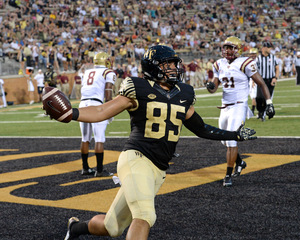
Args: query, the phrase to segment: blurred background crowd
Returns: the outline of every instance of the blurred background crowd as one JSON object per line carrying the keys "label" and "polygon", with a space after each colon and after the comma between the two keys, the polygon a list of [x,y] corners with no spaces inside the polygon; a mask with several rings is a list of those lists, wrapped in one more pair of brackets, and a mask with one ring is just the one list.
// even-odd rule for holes
{"label": "blurred background crowd", "polygon": [[[83,0],[79,1],[69,0],[60,1],[56,0],[0,0],[0,55],[2,59],[0,67],[0,75],[15,75],[25,73],[27,67],[44,70],[50,62],[56,72],[77,72],[82,65],[92,63],[93,56],[100,50],[107,51],[112,57],[115,69],[122,68],[124,76],[141,73],[139,63],[142,55],[149,46],[156,44],[167,44],[172,46],[184,61],[186,68],[193,74],[200,74],[206,81],[211,75],[212,63],[221,56],[221,44],[228,36],[235,35],[245,42],[244,49],[245,54],[251,48],[260,48],[263,41],[267,40],[273,43],[273,53],[284,62],[286,57],[291,63],[300,47],[300,4],[298,0],[271,0],[267,1],[233,0],[181,0],[173,1],[143,0]],[[198,88],[203,85],[203,80],[200,80]]]}

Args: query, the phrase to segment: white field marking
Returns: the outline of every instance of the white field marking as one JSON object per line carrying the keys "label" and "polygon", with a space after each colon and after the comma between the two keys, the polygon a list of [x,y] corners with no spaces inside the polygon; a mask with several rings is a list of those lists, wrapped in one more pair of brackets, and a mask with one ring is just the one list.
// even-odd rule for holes
{"label": "white field marking", "polygon": [[[65,137],[59,136],[1,136],[1,138],[27,138],[36,139],[40,138],[47,139],[45,138],[54,139],[68,139],[75,138],[80,139],[83,137],[79,136],[69,136]],[[300,139],[300,136],[256,136],[260,139],[264,138],[268,138],[277,139],[275,138],[282,139],[289,139],[291,138],[296,139]],[[128,139],[128,136],[106,136],[106,138],[121,138]],[[180,136],[180,138],[198,138],[200,137],[194,136]]]}
{"label": "white field marking", "polygon": [[[43,121],[0,121],[0,124],[11,124],[28,123],[60,123],[60,122],[53,120],[47,120]],[[277,115],[273,118],[300,118],[300,115],[285,115],[279,116]],[[204,119],[217,120],[220,118],[218,117],[201,117]],[[127,122],[131,120],[129,119],[117,119],[117,121],[122,122]],[[255,116],[252,117],[255,118]],[[116,121],[115,119],[114,121]]]}
{"label": "white field marking", "polygon": [[213,97],[217,97],[222,96],[222,92],[216,92],[218,93],[210,94],[211,93],[207,94],[196,95],[196,98],[202,98]]}
{"label": "white field marking", "polygon": [[128,132],[126,131],[124,132],[109,132],[109,134],[128,134]]}

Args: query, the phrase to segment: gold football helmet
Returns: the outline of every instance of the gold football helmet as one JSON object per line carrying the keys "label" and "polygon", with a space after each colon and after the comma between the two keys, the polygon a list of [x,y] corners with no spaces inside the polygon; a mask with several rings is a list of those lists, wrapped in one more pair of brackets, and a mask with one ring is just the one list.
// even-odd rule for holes
{"label": "gold football helmet", "polygon": [[222,56],[227,59],[227,60],[232,61],[241,55],[243,51],[242,46],[242,41],[238,38],[234,36],[230,36],[225,40],[223,45],[222,48]]}
{"label": "gold football helmet", "polygon": [[112,67],[112,63],[110,59],[110,55],[105,52],[98,52],[94,57],[94,61],[93,59],[94,65],[100,65],[104,66],[108,68],[111,68]]}
{"label": "gold football helmet", "polygon": [[251,48],[249,51],[249,57],[253,59],[255,59],[256,58],[258,53],[258,49],[256,48]]}

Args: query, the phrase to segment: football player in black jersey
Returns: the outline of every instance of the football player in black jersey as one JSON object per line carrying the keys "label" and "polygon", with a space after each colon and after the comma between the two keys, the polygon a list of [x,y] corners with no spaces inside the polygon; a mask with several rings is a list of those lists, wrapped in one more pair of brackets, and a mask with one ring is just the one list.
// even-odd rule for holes
{"label": "football player in black jersey", "polygon": [[131,122],[131,133],[118,160],[117,170],[121,185],[120,189],[106,215],[102,214],[97,215],[87,222],[80,221],[75,217],[70,218],[68,224],[68,230],[65,240],[75,238],[82,234],[103,235],[114,237],[121,235],[129,225],[126,240],[147,240],[150,229],[156,221],[156,216],[154,200],[155,196],[165,179],[166,173],[180,135],[182,124],[199,137],[217,140],[243,140],[254,139],[255,130],[245,129],[243,125],[235,132],[231,132],[219,129],[204,123],[202,119],[194,110],[195,94],[192,86],[185,84],[181,82],[182,73],[181,60],[177,55],[174,50],[167,46],[159,45],[148,48],[141,61],[144,78],[138,78],[134,77],[125,79],[122,84],[118,96],[114,99],[102,105],[77,109],[73,108],[73,120],[85,122],[98,122],[115,116],[125,110],[129,111]]}

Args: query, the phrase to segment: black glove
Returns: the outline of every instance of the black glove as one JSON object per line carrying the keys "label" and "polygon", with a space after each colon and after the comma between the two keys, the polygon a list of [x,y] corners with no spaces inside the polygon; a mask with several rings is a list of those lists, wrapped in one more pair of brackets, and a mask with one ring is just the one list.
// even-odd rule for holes
{"label": "black glove", "polygon": [[206,84],[206,88],[212,90],[215,88],[215,84],[213,82],[209,82]]}
{"label": "black glove", "polygon": [[269,118],[269,119],[273,118],[273,117],[275,114],[275,110],[273,104],[271,103],[272,104],[267,104],[266,110],[266,114]]}
{"label": "black glove", "polygon": [[252,140],[257,139],[257,137],[255,136],[251,136],[253,135],[257,132],[256,131],[252,129],[248,128],[246,128],[245,129],[244,124],[243,121],[241,125],[236,132],[237,134],[237,141]]}

